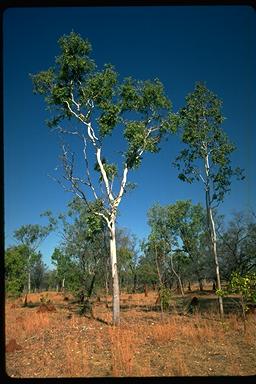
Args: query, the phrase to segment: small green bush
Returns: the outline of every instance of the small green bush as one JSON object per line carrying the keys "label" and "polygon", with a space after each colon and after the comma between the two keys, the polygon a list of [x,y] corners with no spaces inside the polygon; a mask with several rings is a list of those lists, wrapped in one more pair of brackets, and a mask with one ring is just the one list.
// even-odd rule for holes
{"label": "small green bush", "polygon": [[172,297],[171,290],[163,285],[161,285],[159,290],[159,294],[161,306],[164,311],[168,310],[170,305],[171,299]]}

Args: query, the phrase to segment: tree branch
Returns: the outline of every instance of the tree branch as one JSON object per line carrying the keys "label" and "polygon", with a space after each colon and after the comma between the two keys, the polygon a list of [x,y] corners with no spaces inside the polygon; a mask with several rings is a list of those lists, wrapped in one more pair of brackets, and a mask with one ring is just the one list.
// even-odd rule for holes
{"label": "tree branch", "polygon": [[111,203],[114,201],[114,197],[112,192],[110,188],[109,181],[106,173],[102,162],[101,159],[101,148],[98,147],[96,150],[96,156],[98,164],[100,168],[101,173],[103,178],[107,193],[110,203]]}
{"label": "tree branch", "polygon": [[96,200],[98,199],[98,197],[96,193],[96,191],[91,181],[90,173],[89,168],[89,164],[86,150],[87,148],[87,142],[85,137],[83,134],[82,138],[83,137],[84,148],[83,149],[85,164],[87,177],[88,179],[88,185],[91,189]]}

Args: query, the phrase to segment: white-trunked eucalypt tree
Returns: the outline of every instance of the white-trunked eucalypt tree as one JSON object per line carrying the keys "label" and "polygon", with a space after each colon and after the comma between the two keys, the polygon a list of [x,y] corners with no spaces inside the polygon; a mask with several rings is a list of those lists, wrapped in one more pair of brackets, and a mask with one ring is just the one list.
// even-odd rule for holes
{"label": "white-trunked eucalypt tree", "polygon": [[[72,32],[59,38],[60,54],[56,59],[53,67],[32,75],[35,93],[43,95],[52,117],[48,123],[49,127],[66,137],[70,137],[70,145],[75,137],[80,140],[83,159],[83,166],[78,166],[78,149],[72,152],[66,144],[62,144],[62,179],[57,181],[67,190],[71,191],[87,204],[92,200],[96,201],[94,215],[102,217],[106,221],[109,232],[113,291],[113,324],[118,325],[120,321],[120,307],[118,273],[116,251],[116,221],[118,208],[128,186],[127,178],[129,171],[138,167],[145,152],[158,152],[160,140],[165,133],[173,131],[173,116],[171,112],[171,103],[165,94],[163,85],[158,79],[143,81],[138,81],[131,78],[125,78],[122,82],[118,82],[118,75],[111,64],[105,65],[102,70],[98,70],[94,61],[90,58],[91,44],[78,34]],[[110,146],[106,142],[109,136],[113,134],[114,128],[118,135],[118,140],[112,140],[112,151],[119,152],[119,159],[114,162],[108,162],[105,151]],[[94,172],[101,176],[96,178]],[[123,142],[121,146],[120,135]]]}
{"label": "white-trunked eucalypt tree", "polygon": [[[239,179],[243,179],[243,169],[232,167],[230,157],[235,148],[234,144],[230,141],[227,135],[223,130],[221,126],[224,120],[221,109],[222,104],[221,100],[206,87],[204,83],[200,82],[196,84],[194,91],[186,97],[186,104],[184,108],[181,108],[177,115],[177,121],[178,131],[181,135],[181,139],[185,146],[175,160],[174,165],[180,170],[179,179],[186,182],[191,183],[195,181],[201,181],[203,185],[205,193],[205,200],[207,216],[207,222],[209,238],[209,245],[215,264],[217,289],[221,291],[221,284],[218,255],[217,250],[217,238],[215,225],[214,212],[218,206],[224,199],[225,195],[231,190],[231,178],[234,176]],[[222,297],[219,295],[219,308],[221,317],[223,317],[223,304]]]}

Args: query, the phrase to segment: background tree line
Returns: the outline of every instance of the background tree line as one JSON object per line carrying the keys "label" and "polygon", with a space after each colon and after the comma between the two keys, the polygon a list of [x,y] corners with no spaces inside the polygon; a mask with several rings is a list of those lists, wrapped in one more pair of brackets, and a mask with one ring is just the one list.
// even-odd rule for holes
{"label": "background tree line", "polygon": [[[156,204],[148,210],[148,222],[150,229],[149,237],[141,241],[133,234],[124,228],[117,228],[117,254],[119,262],[118,267],[121,291],[130,293],[143,292],[146,287],[155,290],[162,286],[175,290],[182,294],[186,290],[190,290],[192,284],[197,284],[199,290],[203,290],[205,281],[211,281],[216,287],[216,277],[214,263],[209,255],[210,251],[207,239],[207,221],[205,209],[199,204],[194,205],[189,199],[169,205]],[[70,291],[83,300],[88,299],[93,295],[107,295],[112,293],[111,274],[109,259],[109,243],[107,239],[107,230],[104,221],[92,215],[90,210],[76,197],[70,202],[67,212],[63,213],[55,221],[62,229],[62,241],[55,249],[51,258],[54,268],[50,268],[45,265],[40,251],[31,250],[28,245],[19,240],[17,245],[12,246],[7,249],[5,255],[5,266],[6,290],[8,294],[18,295],[28,291],[28,267],[30,272],[30,279],[31,291],[49,290],[64,291]],[[221,274],[226,283],[230,280],[232,273],[237,272],[240,276],[256,272],[256,222],[254,214],[241,213],[234,213],[230,221],[226,223],[223,216],[216,216],[217,228],[217,243]],[[22,231],[27,230],[27,236],[33,232],[33,226],[22,226]]]}

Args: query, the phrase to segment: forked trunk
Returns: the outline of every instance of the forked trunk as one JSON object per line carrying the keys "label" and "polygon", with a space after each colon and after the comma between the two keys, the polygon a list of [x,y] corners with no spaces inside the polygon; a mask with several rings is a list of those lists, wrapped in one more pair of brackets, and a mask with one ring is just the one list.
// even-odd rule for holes
{"label": "forked trunk", "polygon": [[181,294],[183,298],[184,296],[184,292],[182,282],[180,277],[178,273],[175,271],[173,263],[173,256],[171,253],[171,259],[170,257],[171,263],[171,268],[178,281],[177,284],[177,289],[178,287]]}
{"label": "forked trunk", "polygon": [[111,226],[110,237],[110,259],[111,263],[112,279],[113,305],[113,325],[119,325],[120,323],[120,308],[119,287],[119,283],[117,265],[116,243],[115,230],[115,223],[113,222]]}

